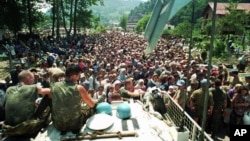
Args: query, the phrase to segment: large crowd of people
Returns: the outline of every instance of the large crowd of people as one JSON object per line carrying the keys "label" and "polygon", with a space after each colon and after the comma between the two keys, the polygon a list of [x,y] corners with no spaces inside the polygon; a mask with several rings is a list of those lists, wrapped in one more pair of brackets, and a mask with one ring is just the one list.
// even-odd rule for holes
{"label": "large crowd of people", "polygon": [[[209,67],[206,52],[199,52],[193,49],[190,57],[186,41],[182,38],[160,39],[156,48],[151,54],[145,54],[144,51],[147,47],[147,42],[144,38],[137,34],[133,33],[110,32],[96,35],[79,35],[60,39],[60,42],[55,42],[45,38],[38,40],[29,40],[20,44],[16,43],[12,57],[16,59],[25,56],[25,49],[24,44],[36,51],[28,54],[29,62],[35,65],[31,68],[25,68],[25,64],[18,64],[1,86],[2,94],[0,102],[0,108],[5,115],[1,119],[6,125],[15,126],[27,120],[32,116],[32,112],[24,109],[19,109],[24,105],[17,105],[19,99],[21,103],[27,102],[27,108],[33,106],[30,102],[39,103],[35,98],[35,93],[40,95],[48,92],[47,101],[42,99],[39,106],[51,106],[52,120],[56,128],[63,132],[68,130],[73,131],[79,130],[82,117],[80,113],[81,101],[87,104],[90,108],[94,108],[97,102],[102,101],[112,103],[112,101],[121,100],[132,98],[141,100],[143,96],[149,88],[157,87],[161,89],[166,108],[167,109],[169,105],[168,100],[164,98],[167,95],[173,98],[197,123],[201,125],[204,104],[205,90],[206,86],[209,86],[208,107],[207,112],[209,125],[212,130],[212,137],[215,137],[222,123],[231,124],[244,124],[243,119],[244,112],[250,111],[250,75],[246,75],[245,80],[241,80],[238,75],[239,71],[233,67],[230,71],[223,63],[214,64]],[[28,91],[22,91],[26,94],[32,95],[32,99],[24,99],[25,95],[19,91],[28,87]],[[10,98],[13,93],[19,93],[24,98]],[[225,111],[231,111],[227,116],[224,116]],[[6,97],[3,103],[2,97]],[[28,84],[23,83],[24,79]],[[11,115],[15,113],[19,115]],[[15,89],[12,87],[19,87]]]}

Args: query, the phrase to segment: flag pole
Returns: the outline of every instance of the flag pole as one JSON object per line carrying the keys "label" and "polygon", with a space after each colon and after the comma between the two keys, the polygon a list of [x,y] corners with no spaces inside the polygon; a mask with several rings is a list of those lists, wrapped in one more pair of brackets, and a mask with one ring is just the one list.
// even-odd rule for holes
{"label": "flag pole", "polygon": [[150,54],[155,48],[157,45],[158,40],[161,36],[165,26],[171,19],[180,9],[191,1],[192,0],[158,0],[153,10],[153,12],[149,20],[145,30],[144,36],[147,40],[148,42],[148,46],[145,51],[146,54]]}
{"label": "flag pole", "polygon": [[210,71],[212,67],[212,59],[213,53],[212,55],[213,50],[215,30],[216,13],[217,5],[217,0],[214,0],[214,5],[212,16],[212,24],[211,31],[210,46],[209,50],[208,69],[207,77],[208,83],[206,87],[205,94],[204,106],[202,118],[202,130],[201,135],[199,139],[200,141],[204,140],[204,133],[206,126],[207,116],[208,98],[209,94],[210,76]]}
{"label": "flag pole", "polygon": [[[194,16],[195,4],[195,0],[192,0],[192,9],[191,22],[190,37],[189,49],[188,56],[188,61],[187,70],[190,70],[190,65],[192,55],[191,57],[191,51],[193,47],[193,36],[194,20]],[[179,130],[177,131],[181,132],[186,130],[184,128],[185,114],[186,100],[184,102],[183,112],[182,110],[182,116],[179,128]],[[190,81],[186,80],[186,90],[188,85],[189,87],[189,82]],[[187,100],[187,95],[185,95],[185,100],[186,98]],[[188,80],[190,76],[187,76]]]}

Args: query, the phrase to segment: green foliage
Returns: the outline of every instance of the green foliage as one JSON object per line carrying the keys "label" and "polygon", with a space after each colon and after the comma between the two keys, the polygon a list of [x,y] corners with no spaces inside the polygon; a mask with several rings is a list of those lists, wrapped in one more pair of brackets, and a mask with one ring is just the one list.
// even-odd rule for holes
{"label": "green foliage", "polygon": [[[91,28],[92,26],[92,19],[93,15],[91,10],[88,9],[89,7],[93,5],[97,5],[100,0],[83,0],[85,1],[77,0],[67,0],[63,1],[60,2],[62,2],[60,8],[59,6],[61,13],[58,14],[62,14],[62,18],[66,32],[69,36],[71,33],[72,26],[74,29],[74,34],[76,33],[76,29],[79,28]],[[69,28],[69,30],[66,29]],[[61,20],[60,18],[59,20]],[[74,28],[73,26],[74,24]]]}
{"label": "green foliage", "polygon": [[[76,16],[76,23],[77,27],[80,27],[89,28],[94,26],[95,27],[98,25],[95,25],[99,23],[97,19],[99,18],[97,18],[92,15],[92,11],[88,10],[81,9],[83,10],[79,10]],[[96,22],[98,23],[92,23],[92,21]]]}
{"label": "green foliage", "polygon": [[[210,49],[211,39],[210,37],[212,36],[203,35],[196,33],[194,34],[197,34],[193,36],[193,39],[194,47],[199,48],[199,49],[209,51]],[[213,57],[222,57],[226,55],[226,51],[225,53],[226,47],[226,42],[218,36],[216,36],[215,39],[213,46],[212,52],[213,50]]]}
{"label": "green foliage", "polygon": [[127,26],[128,16],[127,15],[123,15],[120,19],[119,25],[126,33]]}
{"label": "green foliage", "polygon": [[[202,13],[210,0],[196,0],[192,1],[178,12],[172,19],[169,23],[177,26],[172,30],[165,30],[162,36],[181,36],[187,38],[187,42],[190,37],[191,29],[191,24],[193,24],[193,37],[192,37],[194,44],[193,46],[203,50],[209,50],[210,46],[211,38],[210,40],[211,34],[212,24],[210,20],[206,25],[204,29],[201,31],[203,21],[203,17]],[[240,47],[238,48],[244,50],[244,46],[245,48],[243,37],[247,36],[245,42],[250,42],[247,40],[250,35],[250,26],[246,27],[246,23],[250,24],[250,13],[247,14],[241,11],[235,9],[237,2],[244,2],[249,3],[249,0],[230,0],[232,6],[229,7],[230,11],[230,14],[228,14],[224,17],[220,17],[220,19],[216,21],[215,32],[215,38],[213,48],[213,57],[217,58],[222,58],[227,56],[227,49],[226,51],[228,35],[224,35],[222,34],[225,30],[229,31],[233,31],[236,33],[233,35],[231,34],[232,37],[234,41],[235,46]],[[129,19],[137,20],[134,18],[138,18],[140,19],[136,27],[136,31],[141,31],[146,28],[142,25],[146,25],[144,19],[139,17],[137,13],[148,13],[152,11],[156,0],[152,0],[147,3],[140,4],[140,7],[136,7],[129,15]],[[192,23],[192,11],[194,7],[194,20]],[[217,2],[230,2],[227,0],[221,0]],[[233,38],[237,36],[238,34],[237,38]]]}
{"label": "green foliage", "polygon": [[42,14],[41,12],[42,17],[41,15],[42,19],[39,23],[38,22],[36,27],[41,28],[46,28],[44,29],[50,28],[50,27],[52,24],[52,20],[50,16],[51,15]]}
{"label": "green foliage", "polygon": [[205,35],[206,36],[202,35],[195,35],[197,36],[193,36],[194,47],[196,47],[203,50],[207,50],[208,52],[210,45],[210,37]]}
{"label": "green foliage", "polygon": [[205,18],[201,17],[199,18],[198,18],[194,24],[194,29],[196,30],[200,30],[202,26],[204,19]]}
{"label": "green foliage", "polygon": [[15,33],[16,33],[22,29],[24,27],[36,27],[40,21],[41,22],[43,20],[43,16],[41,12],[38,12],[38,11],[35,6],[35,2],[40,2],[38,1],[32,0],[28,0],[26,1],[1,1],[0,4],[0,27],[5,27],[14,32]]}
{"label": "green foliage", "polygon": [[[48,20],[48,19],[47,15],[38,11],[40,7],[37,7],[35,3],[43,2],[40,0],[28,0],[18,1],[9,0],[5,1],[0,1],[0,28],[6,27],[7,28],[15,33],[19,31],[23,28],[28,26],[30,31],[32,28],[36,28],[42,25],[49,25],[48,22],[50,22],[52,26],[52,20]],[[59,8],[59,23],[61,27],[63,16],[66,19],[65,24],[66,22],[66,26],[71,25],[72,25],[72,22],[76,21],[76,25],[79,27],[90,27],[92,26],[91,21],[92,15],[92,11],[87,9],[92,5],[96,5],[101,1],[102,3],[102,0],[73,0],[75,1],[70,0],[66,0],[62,2],[64,10],[64,15],[61,13],[63,9],[60,9],[61,5]],[[53,5],[55,10],[57,0],[47,0],[45,1]],[[72,17],[71,8],[75,6],[78,6],[73,10],[76,15],[75,20],[72,20],[71,15]],[[52,15],[56,13],[52,11]]]}
{"label": "green foliage", "polygon": [[246,15],[245,11],[241,11],[236,9],[237,5],[237,3],[230,3],[229,7],[227,8],[230,12],[231,13],[227,14],[223,17],[218,20],[218,27],[217,29],[223,34],[224,32],[229,33],[227,32],[238,34],[243,34],[245,29],[245,22],[246,24],[247,14]]}
{"label": "green foliage", "polygon": [[[174,25],[177,25],[183,21],[187,21],[191,22],[192,18],[193,8],[192,2],[191,2],[177,12],[175,16],[171,19],[170,23]],[[202,12],[199,12],[204,9],[207,3],[206,4],[204,0],[202,0],[202,2],[199,0],[195,0],[194,7],[195,5],[194,11],[195,9],[194,14],[194,24],[196,20],[200,17]]]}
{"label": "green foliage", "polygon": [[107,31],[106,26],[104,25],[98,25],[94,32],[94,33],[98,34],[99,33],[103,33]]}
{"label": "green foliage", "polygon": [[10,30],[16,32],[20,30],[23,24],[23,17],[24,17],[21,11],[21,7],[19,3],[11,1],[1,1],[0,6],[0,12],[1,10],[0,19],[0,27],[6,27]]}
{"label": "green foliage", "polygon": [[[213,53],[213,57],[219,58],[227,56],[226,55],[226,51],[225,53],[226,47],[226,42],[223,40],[219,38],[221,37],[217,36],[216,35],[215,40],[213,46],[213,50],[212,48]],[[194,36],[193,38],[194,42],[194,47],[196,47],[202,50],[210,51],[208,50],[210,50],[211,42],[210,36],[202,35],[198,36]]]}
{"label": "green foliage", "polygon": [[0,54],[0,61],[4,61],[8,60],[8,55],[5,54],[5,53],[1,53],[3,54]]}
{"label": "green foliage", "polygon": [[213,48],[213,56],[218,57],[226,56],[225,55],[225,51],[226,45],[224,41],[222,40],[217,40],[219,39],[215,40],[215,42]]}
{"label": "green foliage", "polygon": [[211,28],[212,30],[212,22],[210,20],[205,26],[203,30],[206,35],[211,35],[212,31]]}
{"label": "green foliage", "polygon": [[101,22],[104,24],[108,24],[119,23],[119,21],[122,15],[126,14],[128,15],[130,11],[140,4],[141,2],[141,0],[103,0],[104,4],[104,6],[91,6],[90,9],[92,10],[94,15],[102,17],[101,18]]}
{"label": "green foliage", "polygon": [[144,31],[145,31],[145,29],[150,18],[151,14],[152,13],[149,13],[146,15],[137,22],[135,30],[140,33]]}
{"label": "green foliage", "polygon": [[190,35],[191,31],[191,23],[189,21],[185,21],[179,24],[173,29],[172,34],[177,36],[181,36],[185,38],[189,38],[191,34]]}
{"label": "green foliage", "polygon": [[100,25],[100,17],[98,16],[93,16],[91,19],[91,25],[92,23],[91,27],[95,29]]}
{"label": "green foliage", "polygon": [[46,21],[49,22],[47,21],[52,21],[48,19],[48,16],[47,16],[41,12],[37,11],[34,11],[34,16],[35,14],[34,19],[36,22],[34,24],[34,28],[39,28],[41,24],[42,23],[46,23]]}
{"label": "green foliage", "polygon": [[[137,21],[139,20],[145,15],[152,11],[157,0],[150,0],[146,2],[141,4],[130,11],[130,14],[128,15],[129,19],[129,21]],[[177,25],[183,22],[183,21],[187,21],[191,22],[192,18],[192,13],[193,5],[192,1],[188,4],[177,13],[176,14],[171,20],[171,24],[176,25]],[[202,14],[204,10],[207,5],[211,0],[194,0],[194,28],[197,29],[201,28],[202,18],[200,17],[204,16]],[[232,0],[232,2],[249,2],[249,0]],[[228,2],[228,0],[221,0],[217,2]]]}
{"label": "green foliage", "polygon": [[131,22],[136,22],[142,18],[149,13],[151,13],[157,0],[150,0],[144,3],[142,3],[134,8],[134,9],[131,10],[128,16],[128,21]]}

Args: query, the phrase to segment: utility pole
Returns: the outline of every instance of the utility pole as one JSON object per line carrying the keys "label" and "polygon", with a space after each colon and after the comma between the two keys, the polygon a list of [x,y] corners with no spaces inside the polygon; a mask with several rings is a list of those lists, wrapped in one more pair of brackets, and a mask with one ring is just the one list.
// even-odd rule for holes
{"label": "utility pole", "polygon": [[202,127],[201,135],[199,139],[199,141],[203,141],[204,139],[204,133],[206,126],[207,116],[208,98],[209,94],[210,78],[210,73],[212,65],[212,56],[214,40],[215,28],[216,14],[217,4],[217,0],[214,0],[214,4],[213,8],[214,7],[212,19],[211,36],[210,43],[209,56],[208,69],[207,76],[207,80],[208,82],[206,87],[205,94],[204,106],[202,118],[202,125],[201,129]]}

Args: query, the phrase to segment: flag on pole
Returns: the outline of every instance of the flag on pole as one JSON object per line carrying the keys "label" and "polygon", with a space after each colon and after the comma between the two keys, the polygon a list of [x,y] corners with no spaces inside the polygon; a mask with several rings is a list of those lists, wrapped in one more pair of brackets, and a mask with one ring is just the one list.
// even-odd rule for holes
{"label": "flag on pole", "polygon": [[147,24],[145,31],[144,36],[148,41],[148,46],[146,50],[145,51],[146,54],[150,54],[153,51],[157,44],[158,40],[162,34],[165,26],[166,25],[168,21],[170,21],[173,16],[183,7],[191,1],[192,0],[157,0],[156,4],[155,5],[151,16]]}
{"label": "flag on pole", "polygon": [[157,1],[152,12],[150,19],[147,24],[146,29],[148,30],[145,30],[144,37],[147,39],[149,39],[153,30],[155,27],[154,27],[160,15],[160,13],[162,9],[162,8],[164,5],[164,0],[157,0]]}

